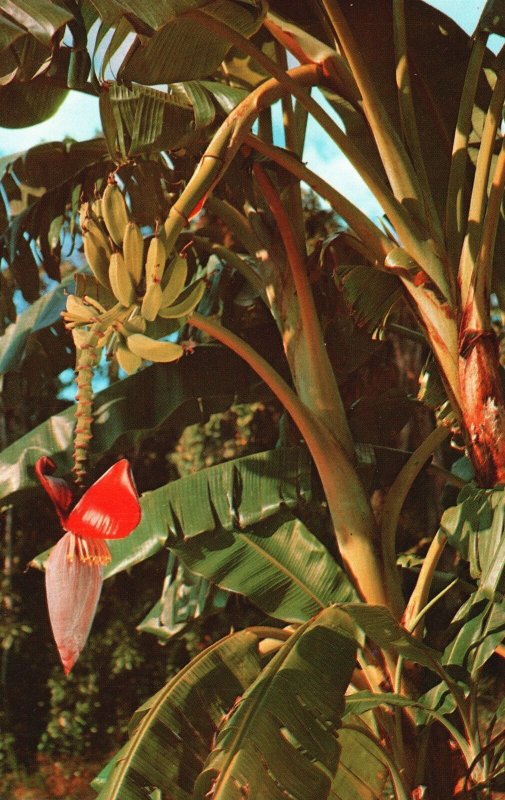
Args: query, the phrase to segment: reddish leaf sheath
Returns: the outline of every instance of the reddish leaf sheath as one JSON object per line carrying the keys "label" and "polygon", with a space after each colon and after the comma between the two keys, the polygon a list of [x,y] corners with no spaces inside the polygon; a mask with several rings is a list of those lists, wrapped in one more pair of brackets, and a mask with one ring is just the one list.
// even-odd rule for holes
{"label": "reddish leaf sheath", "polygon": [[61,523],[66,532],[53,549],[46,564],[46,594],[51,625],[65,673],[69,673],[83,648],[88,636],[95,613],[103,581],[103,565],[109,562],[111,557],[105,539],[115,539],[127,537],[137,526],[141,516],[139,499],[128,462],[124,459],[115,464],[87,490],[74,507],[74,491],[63,479],[52,477],[56,467],[51,459],[45,457],[38,460],[35,470],[40,482],[53,502]]}

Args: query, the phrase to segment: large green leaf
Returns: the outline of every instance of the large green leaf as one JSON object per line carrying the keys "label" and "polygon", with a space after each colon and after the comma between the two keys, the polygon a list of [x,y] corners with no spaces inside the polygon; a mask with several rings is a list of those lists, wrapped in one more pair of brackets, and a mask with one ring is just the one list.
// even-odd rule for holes
{"label": "large green leaf", "polygon": [[505,517],[504,508],[505,490],[501,487],[489,490],[481,489],[471,483],[460,492],[457,505],[446,510],[441,518],[440,531],[447,536],[448,541],[469,563],[470,573],[479,583],[479,590],[482,596],[491,599],[502,599],[505,592]]}
{"label": "large green leaf", "polygon": [[[104,37],[111,25],[116,29],[112,40],[104,51],[95,53],[95,62],[101,78],[109,77],[110,60],[114,55],[116,59],[114,72],[120,82],[133,82],[149,85],[163,84],[209,77],[219,67],[230,47],[226,39],[218,37],[208,31],[204,25],[187,16],[187,12],[193,11],[204,5],[206,14],[221,21],[248,37],[259,29],[266,10],[265,5],[254,0],[181,0],[154,4],[150,2],[132,2],[121,4],[107,0],[97,0],[93,3],[98,9],[104,24],[100,37]],[[121,60],[117,69],[117,57]]]}
{"label": "large green leaf", "polygon": [[[356,593],[341,567],[337,564],[321,542],[312,534],[302,522],[285,509],[260,523],[238,526],[233,524],[233,508],[226,528],[221,513],[212,521],[213,509],[210,504],[201,510],[201,533],[189,536],[182,515],[178,520],[180,532],[168,536],[168,545],[192,570],[225,589],[243,594],[269,615],[290,622],[302,622],[333,602],[349,602],[356,598]],[[257,480],[258,489],[262,481]]]}
{"label": "large green leaf", "polygon": [[0,18],[0,83],[6,83],[13,79],[27,81],[34,77],[45,64],[49,62],[52,55],[53,44],[68,21],[72,20],[72,12],[59,3],[48,0],[6,0],[2,5],[2,14]]}
{"label": "large green leaf", "polygon": [[52,85],[42,76],[34,79],[28,83],[11,83],[5,86],[0,86],[0,126],[7,128],[23,128],[43,122],[53,116],[66,98],[68,93],[66,89]]}
{"label": "large green leaf", "polygon": [[380,755],[378,748],[373,745],[368,738],[353,730],[344,728],[339,731],[339,740],[341,751],[338,769],[332,783],[329,800],[380,800],[384,800],[384,790],[388,777],[388,771]]}
{"label": "large green leaf", "polygon": [[483,665],[491,658],[497,647],[505,639],[505,600],[491,600],[480,590],[476,590],[458,610],[451,623],[450,631],[457,631],[445,649],[441,660],[445,665],[460,666],[473,677],[477,676]]}
{"label": "large green leaf", "polygon": [[260,800],[284,800],[287,796],[311,800],[324,800],[330,792],[331,780],[337,769],[340,747],[336,736],[343,708],[344,694],[355,665],[356,647],[353,628],[348,617],[335,607],[324,611],[314,620],[301,627],[287,642],[246,692],[220,728],[214,747],[195,785],[194,800],[212,797],[216,800],[238,800],[246,796]]}
{"label": "large green leaf", "polygon": [[221,640],[201,653],[182,669],[155,695],[136,711],[129,726],[129,741],[116,759],[97,800],[146,800],[145,787],[157,788],[174,800],[190,800],[194,782],[212,745],[213,738],[228,710],[257,677],[260,671],[257,637],[250,631],[240,631]]}
{"label": "large green leaf", "polygon": [[[117,382],[95,396],[95,421],[91,455],[95,462],[105,453],[125,451],[156,430],[178,434],[188,425],[208,419],[209,414],[227,409],[235,400],[246,402],[262,395],[263,390],[257,377],[240,358],[218,346],[209,345],[198,347],[193,355],[177,363],[154,365],[124,380]],[[0,497],[5,498],[24,489],[32,489],[39,484],[35,479],[33,467],[37,459],[46,454],[55,458],[61,471],[70,473],[75,409],[71,407],[46,421],[2,451],[0,455]]]}

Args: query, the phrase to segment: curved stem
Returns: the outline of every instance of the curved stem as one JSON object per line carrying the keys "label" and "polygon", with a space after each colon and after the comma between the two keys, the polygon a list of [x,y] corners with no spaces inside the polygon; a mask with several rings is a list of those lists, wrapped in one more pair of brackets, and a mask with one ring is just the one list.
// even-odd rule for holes
{"label": "curved stem", "polygon": [[383,521],[381,533],[381,539],[385,577],[388,596],[391,604],[395,609],[398,616],[402,614],[404,605],[396,562],[396,534],[400,513],[408,493],[415,479],[428,459],[435,450],[447,437],[451,433],[448,428],[440,426],[430,433],[421,445],[417,448],[403,467],[388,492],[383,509]]}
{"label": "curved stem", "polygon": [[322,178],[310,170],[300,161],[282,149],[267,144],[252,134],[246,134],[244,138],[244,142],[260,153],[270,158],[290,172],[300,180],[305,182],[318,194],[329,202],[337,213],[341,215],[375,256],[378,266],[382,266],[383,261],[395,244],[356,206]]}
{"label": "curved stem", "polygon": [[375,525],[367,495],[353,467],[343,449],[273,368],[250,345],[215,321],[194,312],[188,318],[188,323],[210,335],[227,346],[243,358],[265,382],[277,397],[294,420],[306,442],[318,470],[326,496],[338,546],[347,571],[361,595],[369,603],[387,605],[387,598],[384,590],[381,566],[374,549]]}
{"label": "curved stem", "polygon": [[322,331],[304,264],[300,254],[295,233],[279,196],[270,180],[260,164],[256,163],[253,168],[255,178],[273,214],[286,251],[287,259],[293,280],[299,307],[302,328],[301,337],[294,347],[300,351],[301,369],[293,376],[301,399],[340,442],[350,459],[355,459],[354,444],[347,421],[339,390],[325,346]]}
{"label": "curved stem", "polygon": [[405,626],[414,637],[421,638],[422,634],[422,627],[418,625],[417,620],[421,611],[426,605],[433,577],[440,558],[446,545],[447,539],[445,535],[438,532],[432,541],[423,562],[414,590],[411,595],[405,611],[403,620]]}

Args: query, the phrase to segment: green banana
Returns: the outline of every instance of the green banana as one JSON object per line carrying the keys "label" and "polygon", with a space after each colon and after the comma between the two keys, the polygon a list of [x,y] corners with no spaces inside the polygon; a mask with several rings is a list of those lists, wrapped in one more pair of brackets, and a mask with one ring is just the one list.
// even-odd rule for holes
{"label": "green banana", "polygon": [[158,235],[155,235],[150,242],[147,254],[146,263],[146,285],[152,282],[161,283],[167,257],[166,249],[164,243]]}
{"label": "green banana", "polygon": [[132,352],[123,341],[119,341],[115,354],[119,366],[128,374],[133,374],[138,370],[142,363],[142,357]]}
{"label": "green banana", "polygon": [[111,255],[109,269],[109,279],[112,290],[117,299],[123,306],[127,307],[134,303],[136,297],[135,288],[130,274],[127,269],[123,256],[120,252],[116,252]]}
{"label": "green banana", "polygon": [[102,199],[102,212],[104,221],[108,230],[109,234],[116,245],[121,246],[129,219],[129,215],[125,200],[123,195],[116,183],[108,183],[104,191]]}
{"label": "green banana", "polygon": [[85,257],[90,268],[97,281],[106,289],[110,290],[109,274],[109,261],[111,254],[111,250],[107,238],[97,223],[89,218],[86,220],[83,232],[83,244]]}
{"label": "green banana", "polygon": [[158,313],[159,316],[166,319],[180,318],[188,315],[193,311],[200,301],[205,291],[205,283],[201,280],[193,287],[186,297],[177,304],[161,308]]}
{"label": "green banana", "polygon": [[170,264],[167,269],[168,279],[163,289],[163,294],[161,306],[164,307],[168,306],[174,302],[182,291],[186,282],[187,274],[187,262],[185,258],[178,255]]}
{"label": "green banana", "polygon": [[123,242],[123,252],[126,265],[135,285],[138,286],[141,281],[143,270],[144,242],[140,228],[134,221],[128,221],[125,231]]}
{"label": "green banana", "polygon": [[153,321],[157,316],[162,303],[162,292],[160,284],[152,282],[147,286],[141,307],[141,313],[143,318],[148,321]]}
{"label": "green banana", "polygon": [[146,360],[154,362],[169,362],[177,360],[183,355],[183,348],[178,344],[170,342],[154,340],[142,334],[131,334],[127,339],[126,343],[131,352]]}

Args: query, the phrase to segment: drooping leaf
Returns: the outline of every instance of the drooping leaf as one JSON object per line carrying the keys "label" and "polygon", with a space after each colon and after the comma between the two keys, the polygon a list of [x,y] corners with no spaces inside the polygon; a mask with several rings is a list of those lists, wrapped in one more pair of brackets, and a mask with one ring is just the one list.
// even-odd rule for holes
{"label": "drooping leaf", "polygon": [[455,665],[463,667],[466,672],[475,677],[483,666],[495,652],[496,648],[505,639],[505,601],[496,599],[490,600],[482,590],[476,590],[458,610],[453,619],[449,630],[456,630],[455,635],[446,647],[442,656],[442,662],[446,665]]}
{"label": "drooping leaf", "polygon": [[113,157],[124,159],[146,153],[185,148],[190,146],[197,147],[211,136],[204,131],[212,125],[219,111],[219,118],[223,119],[221,108],[227,113],[247,94],[242,90],[209,81],[187,81],[169,86],[169,91],[165,92],[138,84],[130,87],[114,83],[100,98],[100,110],[105,136]]}
{"label": "drooping leaf", "polygon": [[44,122],[55,114],[67,96],[67,90],[50,84],[42,75],[27,83],[12,83],[0,87],[0,126],[7,128],[23,128]]}
{"label": "drooping leaf", "polygon": [[156,18],[149,21],[156,21],[156,33],[140,47],[134,41],[118,73],[118,79],[128,82],[133,81],[149,85],[204,78],[214,73],[231,47],[225,38],[220,38],[193,19],[184,16],[184,11],[205,5],[205,14],[214,17],[248,37],[252,35],[260,26],[266,9],[264,5],[250,0],[213,0],[209,2],[186,0],[170,10],[168,4],[164,4],[155,11]]}
{"label": "drooping leaf", "polygon": [[392,648],[405,658],[433,669],[434,665],[440,663],[440,653],[411,636],[395,619],[392,614],[386,607],[366,604],[349,604],[345,606],[345,610],[370,639],[383,649]]}
{"label": "drooping leaf", "polygon": [[121,751],[121,756],[116,758],[97,800],[139,800],[146,797],[145,787],[157,788],[175,800],[190,800],[194,782],[212,745],[213,738],[226,713],[260,673],[257,636],[246,630],[226,637],[205,650],[179,671],[162,689],[135,712],[129,727],[129,741]]}
{"label": "drooping leaf", "polygon": [[247,791],[251,797],[279,800],[286,797],[302,797],[306,800],[324,800],[330,792],[332,776],[336,773],[340,748],[336,734],[340,723],[345,691],[355,665],[356,645],[349,618],[338,609],[330,607],[293,634],[244,695],[220,729],[213,749],[195,785],[193,800],[201,800],[212,795],[217,800],[240,799]]}

